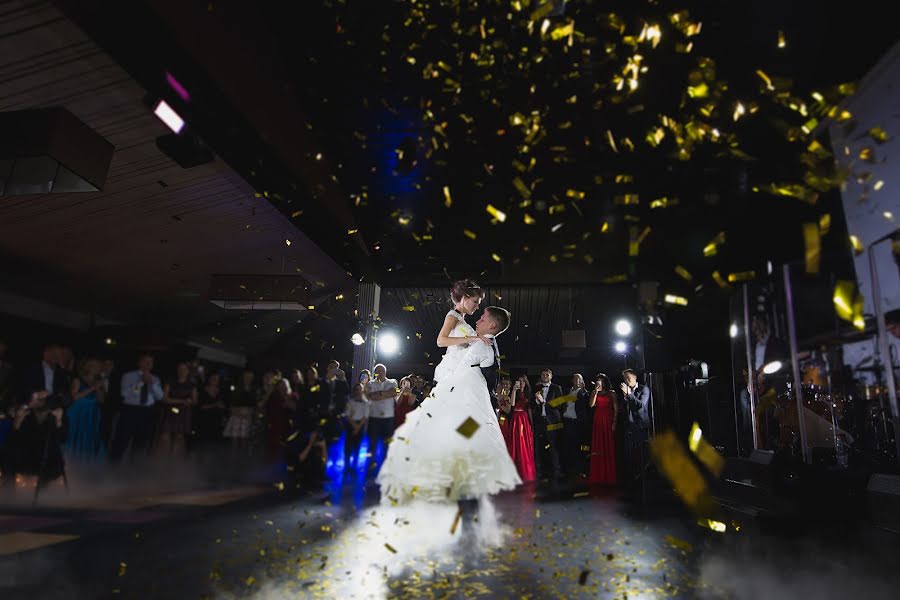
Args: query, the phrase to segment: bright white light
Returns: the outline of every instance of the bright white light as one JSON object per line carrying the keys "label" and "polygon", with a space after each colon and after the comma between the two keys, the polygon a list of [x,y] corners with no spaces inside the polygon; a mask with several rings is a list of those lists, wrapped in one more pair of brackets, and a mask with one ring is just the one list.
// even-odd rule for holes
{"label": "bright white light", "polygon": [[175,133],[179,134],[184,127],[185,123],[183,119],[163,100],[161,99],[154,110],[154,114],[167,126]]}
{"label": "bright white light", "polygon": [[627,344],[623,341],[619,341],[615,343],[615,350],[620,353],[624,353],[627,349]]}
{"label": "bright white light", "polygon": [[739,332],[738,326],[736,323],[732,323],[729,328],[729,334],[732,339],[736,338],[738,336]]}
{"label": "bright white light", "polygon": [[780,370],[783,366],[781,361],[776,360],[771,362],[764,365],[763,370],[763,374],[772,374]]}
{"label": "bright white light", "polygon": [[112,338],[106,338],[105,341],[106,345],[113,345],[114,341]]}
{"label": "bright white light", "polygon": [[380,355],[392,355],[398,351],[400,343],[396,335],[390,333],[386,333],[378,336],[378,343],[377,348]]}
{"label": "bright white light", "polygon": [[623,336],[628,336],[632,331],[632,326],[629,321],[624,319],[619,319],[615,324],[615,330],[618,335]]}
{"label": "bright white light", "polygon": [[357,346],[361,345],[365,343],[365,339],[363,337],[360,333],[354,333],[351,338],[351,342],[355,345]]}

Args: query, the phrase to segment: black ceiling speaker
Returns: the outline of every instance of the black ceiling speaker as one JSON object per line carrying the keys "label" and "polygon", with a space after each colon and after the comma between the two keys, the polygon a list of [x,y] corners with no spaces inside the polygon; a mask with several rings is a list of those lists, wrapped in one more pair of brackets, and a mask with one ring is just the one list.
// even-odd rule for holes
{"label": "black ceiling speaker", "polygon": [[186,169],[202,165],[214,161],[214,153],[195,135],[188,131],[184,131],[179,134],[170,134],[158,137],[156,141],[157,147],[166,155],[177,163],[181,167]]}
{"label": "black ceiling speaker", "polygon": [[105,183],[114,150],[113,145],[63,107],[53,107],[0,113],[0,196],[101,191]]}

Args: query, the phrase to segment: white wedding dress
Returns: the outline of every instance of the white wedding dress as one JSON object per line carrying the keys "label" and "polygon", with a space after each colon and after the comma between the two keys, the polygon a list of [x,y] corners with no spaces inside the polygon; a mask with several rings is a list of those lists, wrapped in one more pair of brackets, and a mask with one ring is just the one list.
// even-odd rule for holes
{"label": "white wedding dress", "polygon": [[[492,365],[494,361],[494,349],[476,340],[461,351],[449,351],[462,346],[451,346],[435,372],[436,386],[420,406],[406,415],[405,423],[396,429],[377,479],[381,489],[383,503],[406,503],[413,500],[432,502],[454,502],[460,499],[477,498],[513,489],[522,482],[510,457],[480,368]],[[478,426],[469,437],[459,432],[458,428],[470,418]],[[451,337],[460,337],[465,327],[471,336],[475,334],[459,315],[460,322],[451,333]]]}

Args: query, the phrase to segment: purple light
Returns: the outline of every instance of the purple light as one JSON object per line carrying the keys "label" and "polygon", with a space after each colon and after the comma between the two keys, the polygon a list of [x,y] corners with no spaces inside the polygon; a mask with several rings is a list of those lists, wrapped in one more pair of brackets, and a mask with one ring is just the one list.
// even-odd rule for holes
{"label": "purple light", "polygon": [[166,80],[169,86],[186,102],[190,102],[190,95],[184,87],[168,72],[165,72]]}

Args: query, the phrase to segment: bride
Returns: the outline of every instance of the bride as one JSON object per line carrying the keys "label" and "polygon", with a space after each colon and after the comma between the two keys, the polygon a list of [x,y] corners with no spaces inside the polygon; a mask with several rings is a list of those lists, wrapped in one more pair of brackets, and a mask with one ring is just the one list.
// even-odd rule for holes
{"label": "bride", "polygon": [[409,413],[404,424],[397,428],[377,480],[381,487],[383,502],[406,503],[412,500],[447,502],[478,498],[514,488],[522,482],[507,450],[481,369],[493,365],[495,357],[493,338],[508,329],[510,317],[506,309],[488,306],[473,330],[464,320],[463,314],[472,314],[479,306],[484,293],[474,282],[466,280],[455,283],[451,293],[455,308],[448,313],[437,344],[449,348],[435,371],[436,387],[417,409]]}

